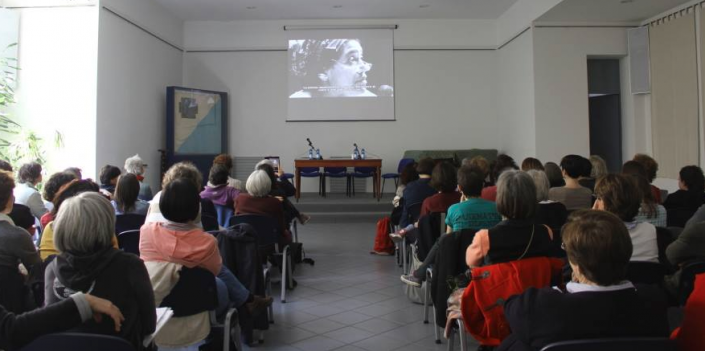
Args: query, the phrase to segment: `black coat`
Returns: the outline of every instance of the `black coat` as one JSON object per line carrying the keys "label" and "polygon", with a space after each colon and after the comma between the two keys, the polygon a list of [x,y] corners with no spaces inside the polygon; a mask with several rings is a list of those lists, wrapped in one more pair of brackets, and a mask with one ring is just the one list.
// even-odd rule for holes
{"label": "black coat", "polygon": [[[261,296],[265,296],[265,285],[263,271],[264,258],[260,256],[256,233],[253,227],[248,224],[239,224],[218,233],[218,244],[223,263],[252,294]],[[241,326],[246,335],[251,333],[253,329],[263,330],[267,330],[269,326],[269,322],[266,314],[262,314],[255,318],[251,316],[246,308],[238,308]]]}
{"label": "black coat", "polygon": [[668,337],[668,324],[666,314],[667,304],[663,295],[655,286],[638,286],[637,288],[612,291],[566,293],[550,288],[537,289],[532,287],[522,294],[511,297],[504,307],[505,315],[513,332],[495,351],[512,351],[539,350],[550,343],[568,340],[619,337]]}
{"label": "black coat", "polygon": [[431,213],[420,218],[418,224],[418,236],[417,243],[418,250],[417,255],[420,261],[424,261],[426,257],[438,238],[442,235],[440,227],[441,224],[440,219],[440,213]]}
{"label": "black coat", "polygon": [[431,286],[431,296],[437,311],[436,319],[436,323],[439,327],[444,328],[446,323],[446,318],[447,300],[452,292],[447,281],[468,270],[465,260],[465,253],[468,247],[472,243],[476,230],[472,229],[465,229],[460,231],[440,236],[438,252],[436,256],[436,261],[433,267],[433,280]]}

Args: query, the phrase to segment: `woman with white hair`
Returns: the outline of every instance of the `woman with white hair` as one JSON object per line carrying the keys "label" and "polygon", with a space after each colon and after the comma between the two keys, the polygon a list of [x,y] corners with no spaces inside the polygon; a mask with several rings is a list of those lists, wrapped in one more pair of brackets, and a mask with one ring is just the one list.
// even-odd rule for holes
{"label": "woman with white hair", "polygon": [[126,159],[124,167],[126,172],[136,175],[138,180],[140,183],[140,189],[138,199],[145,201],[151,201],[153,197],[152,190],[148,183],[143,182],[145,169],[147,166],[138,154]]}
{"label": "woman with white hair", "polygon": [[466,250],[466,263],[471,268],[480,266],[512,261],[524,258],[543,256],[550,256],[552,251],[553,231],[547,226],[534,223],[534,216],[537,210],[536,188],[531,177],[524,172],[513,170],[507,170],[502,173],[497,182],[497,194],[496,203],[497,209],[503,220],[494,227],[478,231],[475,235],[471,244]]}
{"label": "woman with white hair", "polygon": [[110,300],[121,310],[125,318],[120,331],[116,332],[112,321],[108,319],[85,323],[76,330],[82,332],[115,335],[128,340],[136,350],[144,349],[142,342],[145,336],[154,332],[156,324],[155,301],[149,276],[143,262],[139,257],[114,248],[112,242],[114,237],[115,215],[113,207],[105,197],[95,192],[84,192],[63,202],[53,223],[54,233],[54,244],[60,253],[47,268],[45,274],[45,297],[47,305],[70,299],[73,294],[80,292]]}
{"label": "woman with white hair", "polygon": [[291,236],[285,226],[283,207],[282,202],[275,197],[270,196],[272,184],[271,179],[265,170],[255,170],[248,178],[246,184],[247,193],[240,193],[235,202],[235,212],[237,215],[242,214],[250,214],[267,215],[273,217],[277,222],[284,236],[284,242],[291,242]]}

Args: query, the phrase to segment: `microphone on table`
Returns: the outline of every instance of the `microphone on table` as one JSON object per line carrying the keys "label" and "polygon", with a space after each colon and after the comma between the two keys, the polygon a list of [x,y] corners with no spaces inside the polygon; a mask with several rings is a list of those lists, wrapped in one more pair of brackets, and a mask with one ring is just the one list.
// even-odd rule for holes
{"label": "microphone on table", "polygon": [[311,138],[306,138],[307,141],[309,146],[311,149],[315,149],[310,139]]}

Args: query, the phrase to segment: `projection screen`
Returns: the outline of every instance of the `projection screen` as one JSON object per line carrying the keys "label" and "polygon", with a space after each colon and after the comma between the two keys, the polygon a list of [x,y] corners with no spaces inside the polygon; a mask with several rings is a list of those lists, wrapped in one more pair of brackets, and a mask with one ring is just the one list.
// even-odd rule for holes
{"label": "projection screen", "polygon": [[288,98],[287,121],[394,120],[393,29],[347,29],[345,30],[290,30],[288,46]]}

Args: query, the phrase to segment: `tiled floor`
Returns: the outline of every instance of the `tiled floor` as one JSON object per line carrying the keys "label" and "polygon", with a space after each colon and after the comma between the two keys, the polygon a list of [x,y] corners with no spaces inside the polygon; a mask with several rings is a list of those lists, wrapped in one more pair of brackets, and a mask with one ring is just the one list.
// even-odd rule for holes
{"label": "tiled floor", "polygon": [[[299,228],[299,240],[303,242],[307,255],[315,260],[315,266],[298,265],[294,275],[299,287],[287,293],[287,303],[281,304],[275,296],[274,315],[275,322],[265,334],[265,342],[245,349],[261,351],[268,350],[294,351],[353,350],[446,350],[447,340],[440,345],[435,345],[432,324],[423,324],[423,306],[410,302],[403,293],[403,284],[399,279],[401,271],[393,257],[381,257],[368,254],[374,242],[375,224],[352,220],[353,223],[315,223],[315,218],[310,223]],[[475,349],[477,345],[471,344],[468,349]]]}

